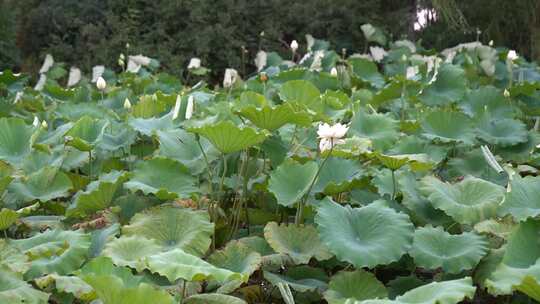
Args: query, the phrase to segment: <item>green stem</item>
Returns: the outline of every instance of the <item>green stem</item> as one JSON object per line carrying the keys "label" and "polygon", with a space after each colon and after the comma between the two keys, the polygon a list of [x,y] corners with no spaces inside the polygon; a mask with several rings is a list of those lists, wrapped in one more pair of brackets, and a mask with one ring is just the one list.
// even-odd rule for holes
{"label": "green stem", "polygon": [[90,149],[89,154],[89,178],[91,181],[92,177],[92,153]]}
{"label": "green stem", "polygon": [[224,182],[227,171],[227,163],[226,158],[224,153],[222,153],[223,167],[223,172],[221,178],[219,190],[219,193],[221,197],[221,200],[225,199],[224,198],[223,187],[224,189]]}
{"label": "green stem", "polygon": [[9,240],[8,237],[7,232],[7,228],[3,230],[4,235],[6,242]]}
{"label": "green stem", "polygon": [[406,85],[404,81],[402,88],[401,95],[401,123],[402,121],[402,124],[405,119],[405,107],[406,101],[405,99]]}
{"label": "green stem", "polygon": [[182,297],[180,301],[180,304],[182,304],[185,298],[186,294],[186,284],[187,280],[183,280],[182,295]]}
{"label": "green stem", "polygon": [[212,172],[210,168],[210,164],[207,156],[200,142],[200,140],[198,136],[196,140],[199,148],[204,159],[207,170],[207,171],[209,178],[209,186],[210,196],[212,196],[214,195],[213,186],[213,176]]}
{"label": "green stem", "polygon": [[392,200],[394,200],[396,197],[397,186],[396,181],[395,174],[395,170],[391,170],[392,174],[393,190],[392,196]]}

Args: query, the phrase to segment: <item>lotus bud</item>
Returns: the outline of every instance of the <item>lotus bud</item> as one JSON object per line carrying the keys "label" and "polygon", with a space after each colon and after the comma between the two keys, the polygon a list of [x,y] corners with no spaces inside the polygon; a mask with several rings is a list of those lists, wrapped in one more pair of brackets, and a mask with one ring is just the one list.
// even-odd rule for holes
{"label": "lotus bud", "polygon": [[187,68],[190,69],[196,69],[201,67],[201,60],[199,58],[193,57],[195,58],[191,58]]}
{"label": "lotus bud", "polygon": [[507,55],[507,60],[512,61],[517,60],[519,57],[516,52],[515,50],[510,50]]}
{"label": "lotus bud", "polygon": [[295,40],[294,40],[290,43],[290,47],[293,53],[295,53],[297,50],[299,46],[297,41]]}
{"label": "lotus bud", "polygon": [[223,83],[223,87],[226,88],[230,88],[236,82],[238,77],[238,73],[235,69],[229,68],[225,70],[225,71]]}
{"label": "lotus bud", "polygon": [[333,67],[330,72],[330,75],[334,77],[337,77],[338,76],[338,72],[336,68],[337,67]]}
{"label": "lotus bud", "polygon": [[122,53],[120,53],[119,57],[121,60],[125,60],[125,55]]}
{"label": "lotus bud", "polygon": [[32,125],[35,127],[39,126],[40,122],[38,117],[36,116],[35,115]]}
{"label": "lotus bud", "polygon": [[193,114],[194,106],[194,98],[191,94],[188,98],[188,102],[186,108],[185,119],[187,120],[191,118]]}
{"label": "lotus bud", "polygon": [[261,82],[266,82],[268,79],[268,77],[266,73],[265,72],[261,72],[260,74],[260,78]]}
{"label": "lotus bud", "polygon": [[129,99],[127,98],[125,98],[124,103],[123,105],[124,109],[129,110],[131,107],[132,106]]}
{"label": "lotus bud", "polygon": [[505,88],[503,95],[505,96],[503,97],[509,98],[510,96],[510,92],[506,89]]}
{"label": "lotus bud", "polygon": [[264,37],[265,36],[265,32],[263,31],[261,31],[260,34],[261,37]]}
{"label": "lotus bud", "polygon": [[172,119],[174,120],[178,117],[181,105],[181,95],[177,95],[176,102],[174,107]]}
{"label": "lotus bud", "polygon": [[100,76],[97,80],[96,82],[96,86],[98,90],[102,91],[105,90],[106,86],[107,86],[106,82],[104,78]]}
{"label": "lotus bud", "polygon": [[42,128],[47,129],[48,128],[48,124],[44,119],[41,124]]}
{"label": "lotus bud", "polygon": [[260,50],[256,55],[254,62],[257,68],[258,73],[259,72],[266,66],[267,62],[267,53],[264,51]]}
{"label": "lotus bud", "polygon": [[494,43],[493,39],[492,41],[491,39],[488,44],[489,44],[490,47],[493,47]]}

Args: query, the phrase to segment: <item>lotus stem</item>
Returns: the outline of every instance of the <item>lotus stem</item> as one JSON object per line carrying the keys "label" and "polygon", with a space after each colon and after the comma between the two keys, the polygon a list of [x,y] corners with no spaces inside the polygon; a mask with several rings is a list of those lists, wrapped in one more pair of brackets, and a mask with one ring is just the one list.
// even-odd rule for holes
{"label": "lotus stem", "polygon": [[222,201],[224,197],[223,189],[224,187],[224,182],[227,171],[227,163],[226,158],[224,153],[222,153],[223,168],[223,172],[221,178],[219,190],[219,194]]}
{"label": "lotus stem", "polygon": [[400,116],[402,124],[405,119],[405,108],[406,102],[405,98],[406,88],[406,84],[404,83],[402,87],[401,96],[401,116]]}
{"label": "lotus stem", "polygon": [[89,154],[89,178],[91,181],[92,177],[92,153],[90,149]]}
{"label": "lotus stem", "polygon": [[396,197],[397,187],[395,175],[395,170],[391,170],[392,176],[393,187],[393,191],[391,199],[394,200]]}
{"label": "lotus stem", "polygon": [[200,140],[199,136],[196,136],[196,140],[199,148],[204,159],[207,170],[207,171],[209,178],[209,191],[211,196],[215,195],[214,194],[213,187],[213,176],[212,172],[210,168],[210,164],[207,156],[200,142]]}

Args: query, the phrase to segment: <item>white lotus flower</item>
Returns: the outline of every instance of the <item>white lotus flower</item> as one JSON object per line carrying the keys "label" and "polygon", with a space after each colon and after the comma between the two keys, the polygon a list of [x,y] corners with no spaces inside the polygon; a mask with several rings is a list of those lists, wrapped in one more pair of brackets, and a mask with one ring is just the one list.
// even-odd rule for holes
{"label": "white lotus flower", "polygon": [[123,105],[124,109],[125,109],[129,110],[131,107],[132,106],[129,99],[126,97]]}
{"label": "white lotus flower", "polygon": [[362,30],[365,36],[368,40],[375,34],[376,30],[372,25],[368,23],[369,24],[364,24],[361,26],[361,30]]}
{"label": "white lotus flower", "polygon": [[313,60],[310,67],[310,70],[320,71],[322,68],[322,60],[324,56],[324,51],[320,50],[316,50],[318,51],[315,51],[313,56]]}
{"label": "white lotus flower", "polygon": [[22,91],[18,91],[16,94],[15,98],[13,103],[15,104],[19,102],[23,95],[23,92]]}
{"label": "white lotus flower", "polygon": [[494,44],[494,41],[492,40],[490,40],[488,44],[491,48]]}
{"label": "white lotus flower", "polygon": [[191,94],[188,98],[188,102],[186,108],[185,119],[187,120],[191,118],[193,114],[194,108],[194,98]]}
{"label": "white lotus flower", "polygon": [[336,68],[337,67],[333,67],[330,72],[330,75],[334,77],[337,77],[338,76],[338,72]]}
{"label": "white lotus flower", "polygon": [[341,144],[342,144],[346,141],[342,139],[334,139],[322,138],[319,144],[319,148],[321,152],[327,151],[331,149],[335,146]]}
{"label": "white lotus flower", "polygon": [[254,61],[256,68],[257,66],[257,71],[259,72],[266,66],[267,62],[267,53],[264,51],[260,50],[256,55],[256,57]]}
{"label": "white lotus flower", "polygon": [[317,133],[319,138],[333,140],[340,139],[345,136],[349,128],[349,127],[340,123],[338,123],[332,126],[326,123],[322,123],[324,124],[319,125]]}
{"label": "white lotus flower", "polygon": [[193,57],[195,58],[191,58],[187,67],[188,71],[190,69],[197,69],[201,67],[201,59],[199,58]]}
{"label": "white lotus flower", "polygon": [[310,51],[311,51],[312,48],[315,42],[315,41],[314,37],[310,34],[306,34],[305,36],[307,45],[307,50]]}
{"label": "white lotus flower", "polygon": [[413,79],[419,72],[419,67],[417,66],[409,66],[411,67],[407,67],[406,72],[406,78],[409,79]]}
{"label": "white lotus flower", "polygon": [[174,120],[178,117],[181,105],[181,95],[177,95],[175,106],[174,106],[172,119]]}
{"label": "white lotus flower", "polygon": [[223,87],[225,88],[229,88],[237,81],[238,77],[238,73],[235,69],[229,68],[228,67],[225,71],[223,83]]}
{"label": "white lotus flower", "polygon": [[48,124],[44,119],[41,124],[42,128],[46,129],[47,127],[48,129]]}
{"label": "white lotus flower", "polygon": [[53,55],[47,54],[43,63],[42,67],[41,67],[39,72],[40,74],[48,72],[51,67],[52,67],[54,63],[54,60],[52,56]]}
{"label": "white lotus flower", "polygon": [[507,55],[507,60],[513,61],[518,59],[519,57],[516,52],[515,50],[510,50]]}
{"label": "white lotus flower", "polygon": [[374,46],[376,47],[370,47],[370,52],[372,57],[374,61],[379,62],[384,59],[384,58],[387,54],[387,53],[383,48]]}
{"label": "white lotus flower", "polygon": [[81,79],[81,70],[75,67],[71,67],[69,73],[67,86],[70,87],[71,87],[77,84]]}
{"label": "white lotus flower", "polygon": [[139,54],[140,55],[128,56],[128,60],[127,71],[133,73],[138,73],[138,72],[142,66],[148,66],[151,62],[151,58],[148,57],[143,55]]}
{"label": "white lotus flower", "polygon": [[104,78],[100,76],[97,80],[96,83],[96,87],[101,91],[105,90],[105,89],[107,85],[107,84]]}
{"label": "white lotus flower", "polygon": [[503,93],[504,97],[509,98],[510,97],[510,93],[506,88]]}
{"label": "white lotus flower", "polygon": [[299,46],[297,41],[295,40],[294,40],[290,43],[290,47],[292,51],[292,52],[296,52]]}
{"label": "white lotus flower", "polygon": [[33,90],[40,91],[43,89],[46,82],[47,78],[46,74],[40,74],[40,77]]}
{"label": "white lotus flower", "polygon": [[97,65],[99,66],[94,66],[92,69],[92,81],[93,83],[97,82],[98,78],[102,76],[105,70],[105,67],[102,65]]}
{"label": "white lotus flower", "polygon": [[39,118],[36,116],[35,116],[32,124],[35,128],[36,127],[40,124]]}

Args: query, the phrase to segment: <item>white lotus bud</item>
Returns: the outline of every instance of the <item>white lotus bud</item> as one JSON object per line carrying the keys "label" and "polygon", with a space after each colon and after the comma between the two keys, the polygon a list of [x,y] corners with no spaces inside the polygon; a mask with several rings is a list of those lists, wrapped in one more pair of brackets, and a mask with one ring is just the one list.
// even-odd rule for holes
{"label": "white lotus bud", "polygon": [[181,95],[177,95],[175,106],[174,106],[172,119],[174,120],[178,117],[181,105]]}
{"label": "white lotus bud", "polygon": [[314,37],[310,34],[306,34],[305,36],[307,44],[307,50],[310,51],[311,51],[312,48],[315,42],[315,41]]}
{"label": "white lotus bud", "polygon": [[35,116],[32,124],[35,128],[36,127],[40,124],[39,118],[36,116]]}
{"label": "white lotus bud", "polygon": [[519,57],[516,52],[515,50],[510,50],[507,55],[507,60],[513,61],[518,59]]}
{"label": "white lotus bud", "polygon": [[223,83],[223,87],[226,88],[230,88],[236,82],[238,77],[238,73],[235,69],[229,68],[228,67],[225,71]]}
{"label": "white lotus bud", "polygon": [[504,97],[509,98],[510,97],[510,93],[506,88],[503,93]]}
{"label": "white lotus bud", "polygon": [[490,40],[488,44],[491,48],[494,44],[494,41],[492,40]]}
{"label": "white lotus bud", "polygon": [[54,60],[52,56],[53,55],[47,54],[44,61],[42,66],[40,69],[39,74],[48,72],[51,67],[52,67],[54,63]]}
{"label": "white lotus bud", "polygon": [[125,56],[122,52],[121,54],[120,52],[119,59],[124,60],[125,60]]}
{"label": "white lotus bud", "polygon": [[15,104],[19,102],[23,95],[23,92],[22,91],[18,91],[16,94],[15,98],[13,103]]}
{"label": "white lotus bud", "polygon": [[40,74],[40,76],[37,83],[36,84],[34,88],[34,90],[39,91],[41,91],[44,87],[46,83],[47,78],[46,74]]}
{"label": "white lotus bud", "polygon": [[187,67],[188,71],[190,69],[196,69],[201,67],[201,59],[194,57],[192,58],[191,58]]}
{"label": "white lotus bud", "polygon": [[333,67],[330,72],[330,75],[334,77],[337,77],[338,76],[338,72],[336,68],[337,67]]}
{"label": "white lotus bud", "polygon": [[191,94],[188,98],[188,102],[186,107],[185,118],[187,120],[191,118],[193,114],[194,106],[194,98]]}
{"label": "white lotus bud", "polygon": [[44,119],[41,124],[42,128],[47,129],[48,128],[48,124]]}
{"label": "white lotus bud", "polygon": [[292,52],[296,52],[299,46],[297,41],[295,40],[294,40],[290,43],[290,47],[292,51]]}
{"label": "white lotus bud", "polygon": [[266,66],[267,62],[267,53],[264,51],[260,50],[256,55],[254,62],[257,68],[258,73],[259,72]]}
{"label": "white lotus bud", "polygon": [[127,98],[125,98],[123,106],[125,110],[126,108],[128,111],[131,107],[132,106],[129,99]]}
{"label": "white lotus bud", "polygon": [[261,37],[264,37],[265,36],[265,32],[263,31],[261,31],[260,34]]}
{"label": "white lotus bud", "polygon": [[71,67],[69,73],[67,86],[70,87],[71,87],[77,84],[81,79],[81,70],[75,67]]}
{"label": "white lotus bud", "polygon": [[96,86],[98,90],[102,91],[106,89],[107,84],[104,78],[100,76],[97,80],[96,82]]}

